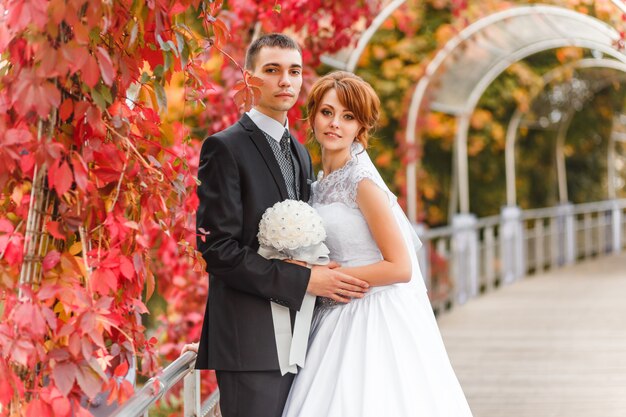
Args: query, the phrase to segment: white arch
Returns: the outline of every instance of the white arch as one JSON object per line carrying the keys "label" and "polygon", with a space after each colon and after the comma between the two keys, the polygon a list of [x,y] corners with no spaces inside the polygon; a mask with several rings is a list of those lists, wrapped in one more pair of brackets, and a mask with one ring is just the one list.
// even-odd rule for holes
{"label": "white arch", "polygon": [[391,0],[381,11],[372,22],[368,28],[360,35],[357,45],[353,48],[346,48],[333,55],[324,55],[320,58],[322,62],[335,68],[351,72],[354,72],[359,59],[363,51],[371,39],[379,28],[391,14],[403,4],[407,0]]}
{"label": "white arch", "polygon": [[[516,180],[515,167],[515,145],[520,125],[524,116],[524,112],[518,107],[513,114],[507,129],[505,150],[506,184],[507,206],[515,206],[517,202],[516,189],[515,184]],[[545,74],[542,78],[542,85],[536,92],[531,99],[531,103],[541,91],[549,84],[561,75],[565,71],[572,69],[609,69],[625,73],[626,75],[626,64],[622,62],[610,59],[582,59],[569,65],[557,68]],[[557,152],[559,188],[560,201],[563,202],[567,200],[566,175],[564,168],[564,160],[562,152],[557,144]],[[571,121],[566,118],[561,126],[560,125],[557,143],[562,143],[565,138],[567,130]],[[609,184],[614,176],[609,169]]]}
{"label": "white arch", "polygon": [[[447,43],[436,55],[426,69],[425,74],[420,80],[412,97],[407,124],[407,143],[412,144],[418,140],[415,129],[424,97],[433,80],[439,80],[441,84],[430,93],[435,97],[429,108],[457,116],[457,134],[455,144],[457,148],[457,169],[461,213],[469,213],[469,188],[467,170],[467,139],[470,117],[478,101],[491,82],[513,63],[539,52],[566,46],[574,46],[597,50],[626,63],[626,56],[613,47],[620,36],[614,28],[595,18],[562,8],[550,6],[525,6],[509,9],[489,16],[470,25]],[[411,163],[407,168],[407,187],[409,216],[414,222],[416,218],[416,185],[415,181],[416,163]],[[495,54],[490,60],[475,63],[478,68],[472,67],[472,54]],[[471,78],[465,81],[451,78],[466,71],[475,70]],[[461,45],[471,52],[459,51]]]}

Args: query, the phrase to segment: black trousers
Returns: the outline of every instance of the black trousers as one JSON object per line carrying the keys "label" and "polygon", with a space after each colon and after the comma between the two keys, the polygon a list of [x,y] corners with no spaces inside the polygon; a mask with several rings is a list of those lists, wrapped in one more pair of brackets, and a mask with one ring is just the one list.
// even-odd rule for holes
{"label": "black trousers", "polygon": [[220,392],[220,408],[222,417],[281,417],[295,374],[288,373],[283,377],[279,371],[246,371],[242,372],[226,371],[216,371],[217,382]]}

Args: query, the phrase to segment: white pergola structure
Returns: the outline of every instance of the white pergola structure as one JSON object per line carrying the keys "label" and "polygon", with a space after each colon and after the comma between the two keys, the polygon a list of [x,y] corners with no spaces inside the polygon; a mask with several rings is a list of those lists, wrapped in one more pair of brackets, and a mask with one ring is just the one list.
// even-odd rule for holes
{"label": "white pergola structure", "polygon": [[[442,48],[428,65],[413,94],[409,110],[406,139],[410,145],[419,142],[418,120],[425,111],[439,111],[456,117],[455,161],[456,181],[458,185],[459,214],[470,214],[467,142],[470,118],[480,98],[489,85],[513,63],[537,53],[561,47],[574,46],[592,50],[626,63],[626,56],[616,48],[620,35],[613,27],[595,18],[564,8],[542,5],[532,5],[512,8],[483,18],[464,29]],[[339,69],[354,71],[359,58],[367,44],[380,26],[405,0],[384,1],[381,12],[361,36],[356,46],[342,51],[336,55],[322,57],[323,62]],[[417,217],[416,182],[417,161],[407,166],[407,209],[409,217],[414,223]],[[612,0],[620,10],[626,11],[626,5],[619,0]]]}
{"label": "white pergola structure", "polygon": [[[526,267],[520,259],[525,259],[523,252],[524,245],[523,214],[517,205],[515,183],[515,146],[520,126],[537,129],[550,129],[556,131],[555,147],[557,178],[559,194],[559,210],[564,241],[562,257],[565,263],[574,263],[576,256],[576,247],[574,206],[569,202],[564,147],[570,125],[577,112],[598,93],[616,82],[621,83],[626,82],[626,63],[613,59],[596,58],[580,60],[554,69],[543,76],[541,85],[532,93],[530,111],[525,112],[518,107],[511,118],[507,131],[505,153],[507,200],[507,206],[503,208],[501,215],[501,232],[505,238],[502,242],[502,253],[507,262],[504,275],[505,282],[510,282],[522,276]],[[613,132],[609,139],[607,158],[608,199],[616,201],[615,185],[616,181],[615,156],[615,143],[621,122],[616,117],[613,123]],[[612,209],[613,223],[613,247],[621,247],[621,234],[618,227],[621,223],[622,210],[616,206]]]}
{"label": "white pergola structure", "polygon": [[[549,6],[526,6],[513,8],[484,18],[469,26],[446,44],[429,64],[412,97],[407,128],[407,143],[415,143],[418,139],[417,122],[422,110],[440,111],[455,116],[457,120],[455,145],[456,155],[456,169],[460,214],[470,214],[469,197],[467,143],[470,119],[479,100],[489,85],[513,63],[540,52],[561,47],[572,46],[590,49],[611,57],[626,64],[626,56],[615,47],[620,35],[614,28],[595,18],[566,9]],[[410,218],[416,219],[415,184],[415,165],[408,166],[407,185]],[[422,109],[427,93],[431,98],[428,109]]]}
{"label": "white pergola structure", "polygon": [[[612,59],[600,58],[591,58],[576,61],[568,65],[558,67],[543,76],[541,85],[531,96],[531,110],[527,112],[518,107],[512,115],[507,129],[505,153],[507,206],[517,206],[515,159],[515,147],[520,127],[535,129],[550,129],[556,131],[556,160],[559,201],[563,205],[569,202],[565,164],[564,146],[567,136],[567,132],[576,112],[581,110],[582,106],[599,92],[615,83],[626,83],[626,63]],[[608,199],[616,199],[616,174],[613,163],[616,134],[612,134],[609,139],[607,173]],[[613,128],[617,128],[620,122],[616,117]],[[550,87],[550,91],[545,90]]]}

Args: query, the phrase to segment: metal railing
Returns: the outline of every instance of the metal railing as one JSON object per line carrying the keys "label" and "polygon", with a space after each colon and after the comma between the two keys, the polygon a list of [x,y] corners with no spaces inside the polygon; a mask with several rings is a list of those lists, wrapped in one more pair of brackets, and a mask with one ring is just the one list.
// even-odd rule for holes
{"label": "metal railing", "polygon": [[505,207],[500,215],[478,219],[466,218],[460,224],[431,229],[416,228],[424,246],[417,254],[434,310],[439,313],[480,294],[524,277],[570,264],[585,259],[623,251],[626,247],[626,198],[574,205],[570,204],[546,208],[521,211],[517,208]]}
{"label": "metal railing", "polygon": [[[500,215],[477,219],[467,215],[451,225],[432,229],[415,226],[424,246],[417,254],[434,310],[439,313],[480,294],[527,276],[573,263],[584,259],[623,251],[626,247],[626,199],[574,205],[567,205],[523,211],[517,208],[505,207]],[[160,376],[151,379],[112,415],[116,417],[147,417],[149,409],[175,384],[184,378],[184,417],[219,417],[219,390],[215,391],[204,403],[200,404],[200,375],[194,368],[196,353],[186,352],[166,368]]]}
{"label": "metal railing", "polygon": [[201,405],[200,400],[200,373],[194,369],[197,354],[193,352],[186,352],[165,368],[159,376],[151,378],[126,402],[112,413],[110,417],[137,417],[141,416],[148,417],[149,409],[167,392],[184,377],[184,417],[219,417],[219,390],[215,390]]}

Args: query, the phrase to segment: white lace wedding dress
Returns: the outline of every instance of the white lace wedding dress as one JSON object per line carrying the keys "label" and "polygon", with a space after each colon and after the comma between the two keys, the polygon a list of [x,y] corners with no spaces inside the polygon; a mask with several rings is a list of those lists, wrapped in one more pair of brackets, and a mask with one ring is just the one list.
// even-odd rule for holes
{"label": "white lace wedding dress", "polygon": [[[415,264],[411,282],[372,288],[363,299],[356,299],[345,305],[318,306],[313,320],[305,366],[297,374],[283,413],[284,417],[471,417],[471,412],[448,358],[429,302],[421,274]],[[391,205],[399,206],[365,153],[369,165],[356,162],[360,155],[354,156],[345,166],[314,183],[311,203],[324,220],[331,259],[346,267],[371,264],[381,260],[382,256],[355,201],[357,185],[361,180],[372,180],[388,193]]]}

